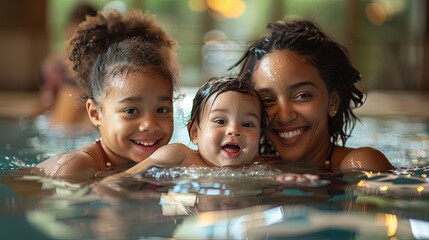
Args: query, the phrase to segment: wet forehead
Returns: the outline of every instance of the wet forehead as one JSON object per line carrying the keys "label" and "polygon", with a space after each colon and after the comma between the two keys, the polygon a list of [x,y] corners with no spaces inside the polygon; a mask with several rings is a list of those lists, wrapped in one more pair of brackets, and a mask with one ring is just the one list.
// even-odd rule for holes
{"label": "wet forehead", "polygon": [[[299,81],[314,82],[315,85],[324,85],[324,83],[317,68],[307,62],[305,58],[289,50],[281,50],[266,54],[256,66],[252,78],[257,88],[262,86],[276,84],[294,84]],[[276,85],[271,87],[278,86]]]}
{"label": "wet forehead", "polygon": [[205,113],[212,113],[217,111],[241,114],[249,114],[254,115],[259,118],[260,112],[260,104],[256,96],[241,93],[232,91],[228,91],[217,95],[212,95],[208,100],[204,110]]}

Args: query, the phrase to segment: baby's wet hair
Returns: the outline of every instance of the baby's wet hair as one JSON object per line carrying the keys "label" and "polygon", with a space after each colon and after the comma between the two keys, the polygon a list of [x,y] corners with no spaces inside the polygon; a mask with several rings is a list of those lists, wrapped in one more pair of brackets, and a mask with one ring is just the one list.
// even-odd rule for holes
{"label": "baby's wet hair", "polygon": [[135,9],[123,14],[117,11],[111,11],[107,13],[99,11],[96,16],[86,18],[84,22],[80,24],[68,45],[69,58],[71,61],[71,65],[76,74],[77,83],[82,87],[84,99],[92,98],[99,105],[111,78],[120,74],[125,74],[135,71],[154,71],[160,74],[171,82],[173,89],[177,89],[179,84],[179,65],[176,56],[175,50],[177,43],[161,28],[153,15],[147,13],[143,13],[139,10]]}
{"label": "baby's wet hair", "polygon": [[188,125],[189,130],[195,124],[200,125],[201,119],[206,105],[209,98],[213,96],[215,97],[213,101],[221,94],[229,91],[236,92],[254,97],[259,104],[261,121],[261,135],[264,133],[267,125],[267,114],[265,110],[263,105],[262,100],[259,94],[252,86],[249,80],[243,79],[245,78],[241,76],[238,75],[234,76],[229,76],[215,77],[211,78],[200,87],[197,92],[193,100],[193,104]]}

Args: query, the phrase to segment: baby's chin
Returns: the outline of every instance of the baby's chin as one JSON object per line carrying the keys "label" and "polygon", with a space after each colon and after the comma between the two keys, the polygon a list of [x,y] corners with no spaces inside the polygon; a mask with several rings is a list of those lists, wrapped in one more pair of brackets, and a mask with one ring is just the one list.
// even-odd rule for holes
{"label": "baby's chin", "polygon": [[231,160],[233,161],[229,161],[225,162],[226,161],[220,162],[222,163],[217,166],[221,167],[226,167],[235,168],[243,166],[250,164],[251,160],[247,161],[237,161]]}

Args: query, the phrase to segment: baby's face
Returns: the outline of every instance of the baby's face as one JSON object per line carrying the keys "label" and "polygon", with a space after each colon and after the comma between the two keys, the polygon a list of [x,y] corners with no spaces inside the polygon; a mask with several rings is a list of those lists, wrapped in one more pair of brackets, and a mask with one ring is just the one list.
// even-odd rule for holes
{"label": "baby's face", "polygon": [[152,71],[139,71],[130,73],[125,76],[116,76],[112,81],[108,88],[108,92],[102,104],[102,108],[100,133],[104,144],[107,148],[108,153],[110,152],[109,158],[115,158],[135,162],[139,162],[145,159],[152,154],[155,150],[169,142],[173,132],[173,104],[172,100],[173,90],[172,85],[169,80]]}
{"label": "baby's face", "polygon": [[237,166],[249,163],[257,156],[258,151],[261,125],[260,106],[258,99],[253,96],[236,92],[231,91],[222,93],[216,97],[214,95],[209,98],[203,112],[201,114],[202,118],[198,127],[195,123],[191,132],[191,137],[194,143],[198,145],[199,152],[202,157],[209,165],[220,166]]}

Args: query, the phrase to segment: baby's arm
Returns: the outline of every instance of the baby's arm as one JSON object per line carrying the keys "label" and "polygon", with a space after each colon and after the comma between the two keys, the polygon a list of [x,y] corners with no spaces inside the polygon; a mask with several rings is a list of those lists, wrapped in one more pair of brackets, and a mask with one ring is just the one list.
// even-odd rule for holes
{"label": "baby's arm", "polygon": [[144,160],[126,171],[124,172],[131,175],[137,173],[144,171],[153,166],[164,167],[172,167],[179,166],[181,162],[185,160],[189,154],[191,150],[183,144],[177,143],[172,143],[174,144],[169,144],[161,147],[154,152],[154,153]]}

